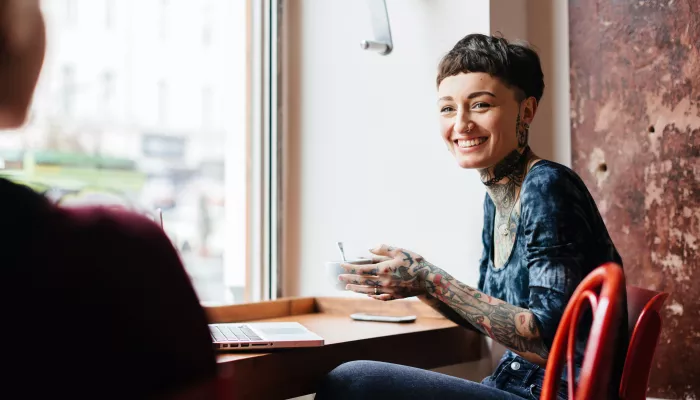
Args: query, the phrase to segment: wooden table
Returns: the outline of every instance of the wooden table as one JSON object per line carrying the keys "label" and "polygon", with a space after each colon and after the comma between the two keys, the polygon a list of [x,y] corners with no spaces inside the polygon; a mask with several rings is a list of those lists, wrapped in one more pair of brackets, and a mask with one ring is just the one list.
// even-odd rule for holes
{"label": "wooden table", "polygon": [[[348,361],[362,359],[389,362],[427,369],[476,360],[481,357],[482,340],[477,333],[461,328],[418,301],[404,300],[388,302],[357,298],[300,298],[250,304],[208,308],[210,322],[273,321],[294,321],[302,324],[325,339],[325,345],[321,347],[281,350],[264,353],[221,353],[218,358],[222,375],[232,386],[233,397],[237,399],[285,399],[314,393],[321,379],[336,366]],[[413,323],[389,323],[354,321],[348,315],[354,312],[364,312],[382,315],[415,315],[419,318]]]}

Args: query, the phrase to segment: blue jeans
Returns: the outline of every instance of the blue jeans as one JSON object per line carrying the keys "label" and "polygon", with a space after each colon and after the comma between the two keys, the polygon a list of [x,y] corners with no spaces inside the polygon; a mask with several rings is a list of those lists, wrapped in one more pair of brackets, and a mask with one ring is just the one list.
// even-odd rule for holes
{"label": "blue jeans", "polygon": [[[340,400],[347,399],[434,399],[447,400],[452,399],[469,400],[473,399],[496,400],[524,400],[539,399],[545,369],[529,363],[513,353],[507,352],[493,375],[486,378],[480,383],[473,382],[430,371],[404,366],[372,361],[355,361],[343,364],[329,373],[320,386],[316,395],[316,400],[336,399]],[[564,381],[560,388],[558,399],[567,400],[566,384]]]}

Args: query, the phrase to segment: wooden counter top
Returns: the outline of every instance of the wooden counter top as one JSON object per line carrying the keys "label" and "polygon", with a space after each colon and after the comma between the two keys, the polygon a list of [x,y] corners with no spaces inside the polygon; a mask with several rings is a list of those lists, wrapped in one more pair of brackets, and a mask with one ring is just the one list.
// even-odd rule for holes
{"label": "wooden counter top", "polygon": [[[373,360],[395,363],[428,369],[476,360],[481,357],[481,339],[478,333],[461,328],[418,301],[405,300],[386,302],[357,298],[303,298],[299,299],[285,299],[269,302],[210,308],[206,309],[211,322],[237,322],[248,321],[265,322],[288,321],[298,322],[325,339],[325,345],[321,347],[277,350],[265,353],[220,353],[218,359],[222,374],[231,386],[233,397],[237,399],[286,399],[315,392],[318,382],[331,370],[342,363],[353,360]],[[382,315],[417,315],[415,323],[391,323],[354,321],[348,316],[355,312],[364,312]]]}

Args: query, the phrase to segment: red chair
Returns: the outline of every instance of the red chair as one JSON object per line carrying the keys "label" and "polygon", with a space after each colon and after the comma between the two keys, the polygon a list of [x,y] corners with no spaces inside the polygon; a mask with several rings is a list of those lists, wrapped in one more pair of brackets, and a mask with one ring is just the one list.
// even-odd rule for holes
{"label": "red chair", "polygon": [[[574,400],[595,400],[607,398],[617,332],[622,311],[622,294],[625,289],[624,275],[620,266],[614,263],[607,263],[594,270],[583,279],[573,294],[566,308],[552,345],[546,368],[541,399],[545,400],[556,399],[560,378],[565,356],[567,360],[567,375],[569,383],[569,399]],[[574,364],[575,337],[580,316],[589,306],[593,313],[593,319],[583,362],[579,377],[578,386],[575,391]]]}
{"label": "red chair", "polygon": [[630,331],[630,341],[621,379],[619,395],[622,400],[642,400],[646,399],[646,393],[653,356],[658,342],[662,326],[660,310],[669,295],[668,293],[658,292],[632,286],[627,286],[628,316]]}

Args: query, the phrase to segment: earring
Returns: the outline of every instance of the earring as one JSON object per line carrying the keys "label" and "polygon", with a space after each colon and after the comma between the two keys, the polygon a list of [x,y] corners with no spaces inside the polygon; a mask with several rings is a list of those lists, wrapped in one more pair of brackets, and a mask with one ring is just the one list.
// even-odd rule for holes
{"label": "earring", "polygon": [[529,131],[529,124],[523,121],[522,126],[521,125],[522,130],[519,129],[517,133],[518,146],[522,148],[526,146],[528,141]]}

